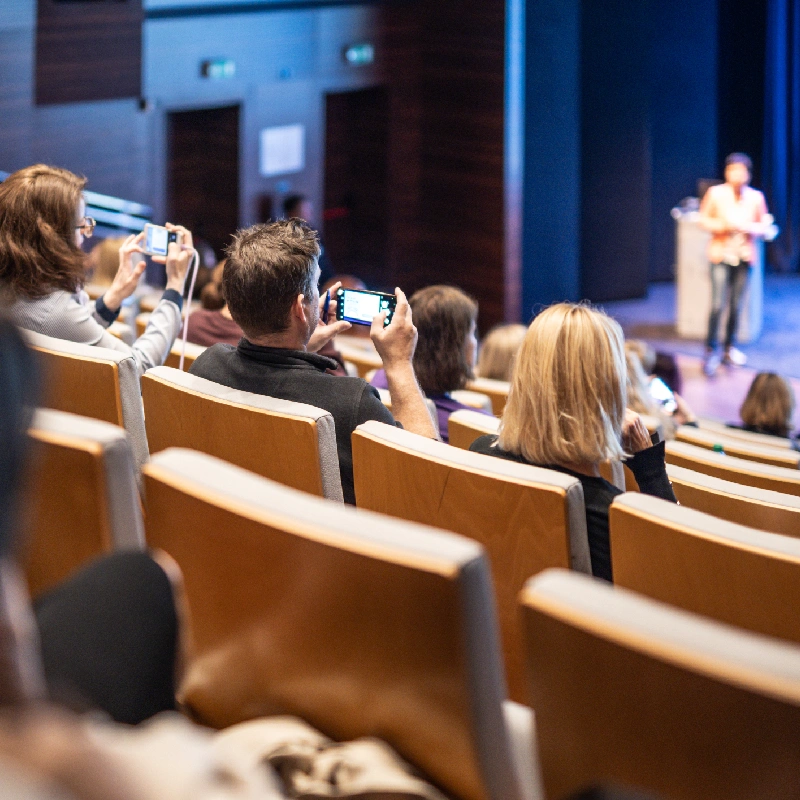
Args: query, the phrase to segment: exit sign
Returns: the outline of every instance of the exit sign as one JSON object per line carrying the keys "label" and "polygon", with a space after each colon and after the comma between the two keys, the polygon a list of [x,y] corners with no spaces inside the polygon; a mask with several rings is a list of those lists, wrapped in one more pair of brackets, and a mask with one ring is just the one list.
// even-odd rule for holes
{"label": "exit sign", "polygon": [[229,79],[235,76],[236,69],[235,62],[230,59],[216,59],[214,60],[208,60],[201,62],[201,76],[210,79]]}
{"label": "exit sign", "polygon": [[373,45],[369,43],[361,43],[350,46],[344,50],[344,58],[347,63],[355,66],[368,65],[374,63],[375,53],[375,49]]}

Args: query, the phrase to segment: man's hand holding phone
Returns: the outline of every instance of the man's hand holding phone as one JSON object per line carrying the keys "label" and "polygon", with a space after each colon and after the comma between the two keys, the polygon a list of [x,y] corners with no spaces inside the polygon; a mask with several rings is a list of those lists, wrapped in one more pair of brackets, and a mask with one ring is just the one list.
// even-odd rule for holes
{"label": "man's hand holding phone", "polygon": [[418,334],[413,324],[411,309],[405,295],[399,287],[395,289],[397,301],[393,316],[389,324],[384,326],[387,311],[383,311],[374,317],[370,331],[370,336],[383,362],[387,375],[392,367],[406,364],[411,365],[416,346]]}
{"label": "man's hand holding phone", "polygon": [[342,283],[337,282],[324,294],[319,297],[319,321],[306,346],[307,352],[317,352],[338,334],[343,333],[351,328],[351,323],[343,320],[337,320],[336,305],[336,294]]}

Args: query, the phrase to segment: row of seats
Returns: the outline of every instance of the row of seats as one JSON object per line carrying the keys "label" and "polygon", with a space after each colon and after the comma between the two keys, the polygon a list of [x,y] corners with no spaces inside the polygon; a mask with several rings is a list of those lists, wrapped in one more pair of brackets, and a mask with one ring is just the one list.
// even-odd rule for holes
{"label": "row of seats", "polygon": [[[594,782],[631,783],[672,797],[752,797],[753,783],[734,785],[716,770],[750,771],[771,796],[788,797],[797,757],[788,752],[797,723],[800,653],[763,635],[800,642],[791,614],[800,550],[795,522],[800,500],[769,489],[743,487],[743,477],[793,487],[798,470],[748,460],[684,442],[668,444],[669,473],[677,490],[718,508],[748,508],[759,529],[771,523],[782,530],[769,534],[631,492],[615,501],[610,515],[615,588],[605,587],[578,573],[589,570],[580,482],[562,474],[470,453],[376,423],[366,423],[353,436],[357,509],[327,503],[194,451],[161,449],[211,428],[213,436],[201,437],[209,450],[225,446],[238,426],[249,433],[224,455],[230,461],[291,437],[296,472],[320,472],[312,492],[325,497],[325,413],[265,398],[253,409],[225,388],[161,367],[142,379],[150,448],[156,455],[143,469],[146,506],[143,526],[136,487],[139,465],[125,435],[110,425],[47,411],[37,414],[33,434],[48,472],[40,471],[32,493],[43,517],[29,555],[29,581],[40,591],[96,552],[121,547],[159,546],[175,558],[183,570],[196,648],[180,696],[196,719],[218,727],[262,714],[297,713],[337,739],[379,734],[454,798],[538,797],[537,752],[547,797],[556,797]],[[67,365],[50,350],[72,403],[96,391],[78,353]],[[109,372],[116,381],[115,425],[124,420],[121,358]],[[683,723],[708,719],[711,728],[679,742]],[[106,518],[93,525],[71,514],[70,502]],[[691,467],[728,471],[722,478],[673,465],[678,457],[693,459]],[[50,534],[68,541],[60,569],[52,569],[61,553],[43,537]],[[767,737],[769,757],[761,747],[763,726],[774,719],[780,735]],[[264,417],[256,434],[253,418],[216,419],[227,411]],[[760,738],[755,753],[745,752],[744,733]],[[538,749],[534,747],[529,704],[535,712]],[[94,545],[71,538],[91,530]],[[676,607],[718,620],[712,623],[678,611]],[[47,358],[49,342],[32,340]],[[669,751],[657,759],[659,743]]]}
{"label": "row of seats", "polygon": [[[558,797],[596,781],[628,782],[676,797],[752,797],[728,777],[746,770],[775,797],[791,796],[781,781],[798,774],[793,742],[800,719],[800,651],[769,639],[687,615],[627,592],[621,586],[755,632],[799,641],[792,613],[800,546],[795,539],[748,530],[647,496],[632,494],[616,499],[610,516],[616,588],[606,587],[576,573],[544,572],[512,599],[522,621],[518,644],[527,675],[523,699],[535,710],[538,747],[534,745],[531,715],[524,706],[506,700],[493,593],[489,548],[453,534],[312,498],[201,454],[174,448],[155,455],[145,469],[146,541],[174,556],[184,574],[195,649],[181,689],[181,700],[195,719],[217,728],[264,714],[296,713],[337,739],[379,734],[445,791],[458,798],[538,797],[537,752],[547,797]],[[48,412],[37,414],[35,428],[71,423],[74,437],[107,439],[109,426]]]}

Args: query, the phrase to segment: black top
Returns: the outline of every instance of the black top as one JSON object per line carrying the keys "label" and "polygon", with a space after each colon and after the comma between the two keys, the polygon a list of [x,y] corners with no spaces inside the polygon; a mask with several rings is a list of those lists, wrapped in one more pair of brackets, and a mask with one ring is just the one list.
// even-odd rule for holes
{"label": "black top", "polygon": [[[612,573],[609,528],[609,508],[614,498],[623,492],[602,477],[593,477],[574,472],[557,465],[534,465],[556,470],[579,479],[583,487],[589,548],[593,576],[612,582]],[[665,469],[665,443],[661,442],[637,453],[624,464],[631,469],[642,492],[677,503]],[[485,435],[475,440],[470,447],[471,451],[528,464],[525,458],[502,450],[496,443],[498,435]]]}
{"label": "black top", "polygon": [[243,338],[236,347],[225,344],[217,344],[209,348],[195,360],[188,372],[234,389],[314,406],[330,412],[334,420],[343,494],[346,503],[355,504],[351,436],[356,427],[366,421],[375,420],[393,425],[397,424],[389,411],[382,403],[376,390],[362,379],[353,377],[336,377],[326,373],[326,369],[334,369],[339,365],[333,360],[313,353],[256,346]]}

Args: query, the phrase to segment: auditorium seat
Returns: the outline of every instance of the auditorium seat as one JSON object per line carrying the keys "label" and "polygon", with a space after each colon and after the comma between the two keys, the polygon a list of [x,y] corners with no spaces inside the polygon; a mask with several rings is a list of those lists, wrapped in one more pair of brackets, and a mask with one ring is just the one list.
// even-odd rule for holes
{"label": "auditorium seat", "polygon": [[491,398],[493,411],[496,416],[502,416],[508,397],[510,386],[510,382],[496,380],[487,378],[476,377],[468,383],[466,388],[473,391],[487,395]]}
{"label": "auditorium seat", "polygon": [[761,434],[729,426],[721,421],[705,417],[698,417],[696,421],[699,428],[706,431],[722,433],[726,435],[754,445],[763,445],[769,447],[778,447],[784,449],[792,449],[792,439],[765,434]]}
{"label": "auditorium seat", "polygon": [[[185,346],[184,371],[188,371],[194,362],[206,349],[206,347],[188,342]],[[179,369],[181,355],[184,346],[180,337],[173,345],[168,355],[164,365],[175,369]]]}
{"label": "auditorium seat", "polygon": [[339,502],[343,500],[333,417],[328,412],[311,406],[236,390],[169,367],[155,367],[142,377],[142,390],[148,438],[153,453],[172,447],[185,447],[204,452],[289,486]]}
{"label": "auditorium seat", "polygon": [[144,549],[144,534],[136,475],[130,444],[124,430],[108,423],[59,411],[41,409],[36,412],[29,432],[34,444],[34,458],[27,498],[29,528],[24,563],[31,595],[35,597],[58,583],[94,557],[116,549]]}
{"label": "auditorium seat", "polygon": [[534,797],[531,778],[520,788],[507,719],[520,723],[516,745],[527,757],[526,774],[534,772],[530,711],[506,700],[488,565],[482,547],[461,537],[310,497],[202,454],[175,448],[155,455],[145,470],[148,543],[173,555],[183,571],[194,635],[195,653],[178,696],[194,719],[217,729],[262,715],[296,714],[335,740],[380,736],[450,797],[466,800],[520,800]]}
{"label": "auditorium seat", "polygon": [[352,341],[353,337],[346,337],[338,336],[334,343],[336,348],[341,354],[346,364],[352,364],[356,369],[359,377],[366,379],[368,373],[383,368],[383,362],[369,339],[363,339]]}
{"label": "auditorium seat", "polygon": [[[437,436],[440,432],[439,429],[437,409],[432,400],[425,398],[425,403],[432,420]],[[384,389],[377,389],[381,402],[385,405],[388,410],[392,411],[392,403],[391,396],[388,390]]]}
{"label": "auditorium seat", "polygon": [[549,800],[563,800],[596,785],[627,786],[660,798],[680,800],[786,800],[797,797],[800,776],[800,648],[657,603],[629,591],[570,572],[548,571],[527,583],[521,599],[528,658],[530,697],[535,715],[544,793]]}
{"label": "auditorium seat", "polygon": [[129,435],[135,464],[138,471],[148,458],[148,445],[145,430],[138,371],[135,359],[131,356],[114,350],[67,341],[24,330],[22,331],[28,342],[39,354],[45,377],[42,406],[105,421],[123,427]]}
{"label": "auditorium seat", "polygon": [[486,394],[468,389],[456,390],[449,393],[453,400],[471,408],[484,410],[493,415],[493,406],[491,398]]}
{"label": "auditorium seat", "polygon": [[711,450],[720,448],[727,454],[735,457],[766,464],[793,469],[797,469],[800,462],[800,452],[780,447],[749,443],[728,435],[721,431],[711,431],[689,426],[680,426],[676,432],[676,440],[681,441]]}
{"label": "auditorium seat", "polygon": [[765,532],[727,521],[653,497],[639,494],[626,494],[615,499],[609,512],[614,583],[671,605],[750,630],[800,643],[800,617],[794,612],[800,605],[800,541],[796,538]]}
{"label": "auditorium seat", "polygon": [[744,459],[713,451],[683,442],[672,441],[666,443],[666,460],[668,464],[683,467],[729,481],[796,496],[800,496],[800,470],[774,466]]}
{"label": "auditorium seat", "polygon": [[495,434],[499,433],[500,419],[470,410],[459,410],[452,413],[448,420],[449,444],[467,451],[475,440],[481,436],[489,434]]}
{"label": "auditorium seat", "polygon": [[359,507],[453,531],[480,542],[487,550],[491,564],[501,628],[510,696],[517,701],[524,697],[524,667],[518,624],[517,596],[526,578],[549,567],[557,566],[591,572],[581,482],[562,473],[468,452],[372,420],[358,427],[352,437],[356,502]]}
{"label": "auditorium seat", "polygon": [[722,480],[696,471],[667,464],[667,472],[677,499],[682,505],[723,519],[774,533],[800,537],[800,497]]}

